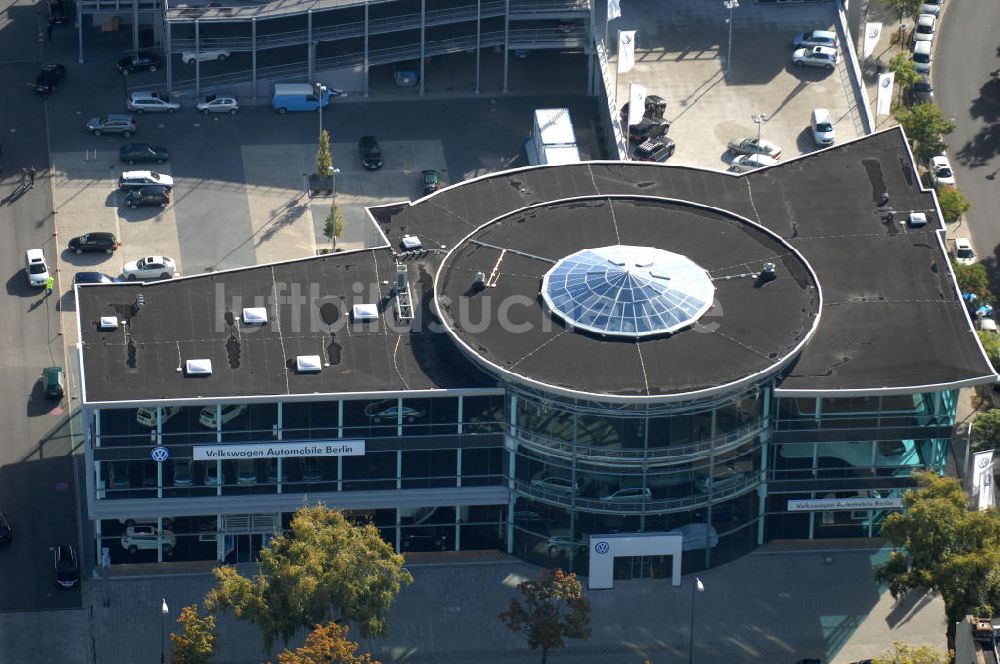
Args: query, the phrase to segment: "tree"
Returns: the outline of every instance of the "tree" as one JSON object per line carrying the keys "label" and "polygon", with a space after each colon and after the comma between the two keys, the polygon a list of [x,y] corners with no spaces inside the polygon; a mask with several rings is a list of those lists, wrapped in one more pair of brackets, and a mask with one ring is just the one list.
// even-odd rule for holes
{"label": "tree", "polygon": [[894,81],[900,91],[901,95],[910,89],[913,85],[921,80],[921,76],[907,52],[900,52],[891,59],[886,68],[895,74]]}
{"label": "tree", "polygon": [[326,625],[316,625],[307,637],[304,645],[293,652],[286,649],[278,655],[278,664],[381,664],[367,653],[355,654],[360,645],[347,639],[349,627],[339,625],[335,623],[330,623]]}
{"label": "tree", "polygon": [[979,330],[978,335],[988,357],[993,366],[994,370],[1000,372],[1000,335],[993,331],[989,330]]}
{"label": "tree", "polygon": [[919,13],[920,8],[924,0],[882,0],[883,5],[897,12],[900,22],[900,35],[902,31],[902,19],[907,16],[915,18]]}
{"label": "tree", "polygon": [[404,560],[380,535],[374,524],[353,525],[340,512],[320,505],[298,509],[292,520],[290,530],[270,543],[260,554],[259,573],[252,579],[240,576],[233,566],[226,566],[214,569],[217,584],[206,596],[205,606],[214,613],[231,608],[236,618],[250,621],[260,628],[265,652],[270,652],[276,638],[281,637],[285,645],[298,629],[342,619],[357,621],[364,636],[383,634],[386,628],[385,615],[402,587],[412,583],[412,575],[402,567]]}
{"label": "tree", "polygon": [[873,659],[871,664],[949,664],[950,659],[947,655],[927,646],[914,647],[900,642],[895,642],[892,648],[882,655]]}
{"label": "tree", "polygon": [[[973,451],[979,451],[996,448],[1000,447],[1000,409],[994,409],[978,414],[972,423],[971,440],[971,446]],[[994,333],[989,333],[996,337]]]}
{"label": "tree", "polygon": [[542,649],[542,664],[546,662],[549,651],[564,646],[564,638],[588,639],[591,633],[590,624],[591,607],[587,599],[582,595],[580,582],[574,573],[566,574],[560,568],[553,571],[546,570],[542,572],[538,581],[524,581],[517,586],[524,599],[524,604],[516,598],[512,600],[509,610],[498,615],[500,619],[509,629],[526,635],[531,649]]}
{"label": "tree", "polygon": [[975,306],[994,303],[994,297],[989,286],[989,275],[984,265],[980,263],[975,263],[971,265],[964,265],[953,261],[952,265],[960,291],[964,294],[971,293],[976,295]]}
{"label": "tree", "polygon": [[329,132],[324,128],[320,135],[320,140],[318,149],[316,155],[316,174],[320,177],[326,177],[330,174],[332,167],[332,157],[330,149],[330,140]]}
{"label": "tree", "polygon": [[896,112],[896,118],[912,143],[917,157],[921,161],[926,161],[929,157],[942,151],[946,146],[941,136],[951,133],[955,126],[953,122],[945,118],[941,110],[932,103],[924,103]]}
{"label": "tree", "polygon": [[324,222],[324,227],[323,232],[325,236],[333,241],[333,245],[336,250],[337,240],[343,235],[343,217],[338,204],[335,199],[332,204],[329,212]]}
{"label": "tree", "polygon": [[200,616],[197,605],[183,607],[177,620],[183,627],[181,635],[170,633],[170,639],[172,644],[170,660],[172,664],[208,664],[214,655],[217,639],[215,615]]}
{"label": "tree", "polygon": [[886,584],[895,600],[911,591],[939,593],[944,601],[950,641],[954,636],[955,623],[969,614],[991,613],[1000,603],[1000,515],[996,510],[970,511],[968,500],[958,480],[939,476],[932,472],[916,473],[919,488],[906,491],[903,496],[904,512],[889,515],[882,524],[881,533],[895,548],[887,561],[875,567],[875,581]]}
{"label": "tree", "polygon": [[956,222],[971,208],[972,204],[958,189],[952,188],[938,190],[938,199],[945,222]]}

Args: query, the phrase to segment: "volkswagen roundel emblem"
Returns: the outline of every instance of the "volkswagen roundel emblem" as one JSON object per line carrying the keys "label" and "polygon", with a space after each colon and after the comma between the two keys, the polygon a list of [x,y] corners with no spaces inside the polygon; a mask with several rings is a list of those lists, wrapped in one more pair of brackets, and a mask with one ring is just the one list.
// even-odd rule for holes
{"label": "volkswagen roundel emblem", "polygon": [[162,462],[166,461],[169,457],[169,452],[167,448],[162,446],[157,446],[159,447],[154,447],[151,451],[151,457],[154,461],[158,462]]}
{"label": "volkswagen roundel emblem", "polygon": [[610,549],[610,544],[606,541],[597,541],[594,546],[594,551],[599,554],[604,554],[608,553]]}
{"label": "volkswagen roundel emblem", "polygon": [[880,28],[878,27],[873,26],[868,32],[868,36],[872,38],[878,37],[880,33]]}
{"label": "volkswagen roundel emblem", "polygon": [[982,457],[981,459],[980,457],[978,464],[980,468],[985,468],[989,466],[992,460],[988,457]]}
{"label": "volkswagen roundel emblem", "polygon": [[631,43],[632,42],[632,38],[628,35],[622,35],[621,40],[622,43],[627,45]]}
{"label": "volkswagen roundel emblem", "polygon": [[888,76],[882,80],[881,86],[885,88],[889,87],[891,84],[891,80]]}

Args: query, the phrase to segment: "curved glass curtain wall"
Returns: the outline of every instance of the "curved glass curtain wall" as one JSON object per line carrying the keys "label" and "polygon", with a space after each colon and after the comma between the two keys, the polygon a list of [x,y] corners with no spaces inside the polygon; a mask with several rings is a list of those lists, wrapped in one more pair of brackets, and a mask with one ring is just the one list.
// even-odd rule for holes
{"label": "curved glass curtain wall", "polygon": [[619,532],[652,532],[682,529],[685,535],[685,573],[731,560],[751,550],[755,542],[761,451],[762,434],[768,424],[766,387],[707,402],[669,407],[662,405],[617,405],[557,400],[521,391],[510,392],[507,405],[511,420],[510,433],[516,441],[513,482],[516,498],[512,521],[514,554],[532,562],[587,573],[589,534]]}

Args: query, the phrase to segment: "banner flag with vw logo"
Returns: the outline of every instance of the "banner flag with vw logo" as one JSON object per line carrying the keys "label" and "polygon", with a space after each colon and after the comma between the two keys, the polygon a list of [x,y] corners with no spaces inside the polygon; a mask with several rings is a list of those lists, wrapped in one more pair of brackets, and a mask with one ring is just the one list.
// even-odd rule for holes
{"label": "banner flag with vw logo", "polygon": [[890,113],[894,79],[894,72],[888,72],[879,75],[876,109],[876,115],[885,115]]}
{"label": "banner flag with vw logo", "polygon": [[635,38],[636,31],[619,31],[618,65],[617,70],[619,74],[628,72],[634,68],[635,62],[634,58]]}
{"label": "banner flag with vw logo", "polygon": [[978,495],[983,484],[983,478],[987,473],[992,474],[992,463],[994,450],[989,450],[976,453],[973,458],[972,479],[972,496]]}
{"label": "banner flag with vw logo", "polygon": [[865,29],[863,51],[863,59],[870,57],[873,53],[878,43],[881,33],[882,27],[882,23],[878,22],[871,22],[865,24]]}

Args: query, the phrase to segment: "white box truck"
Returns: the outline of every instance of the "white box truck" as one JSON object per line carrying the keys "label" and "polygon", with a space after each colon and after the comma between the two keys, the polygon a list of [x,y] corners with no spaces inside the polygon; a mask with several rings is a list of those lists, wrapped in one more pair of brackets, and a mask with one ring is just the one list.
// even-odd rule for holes
{"label": "white box truck", "polygon": [[531,136],[524,142],[529,165],[557,165],[581,162],[569,110],[564,107],[554,109],[535,109],[534,114],[534,123]]}

